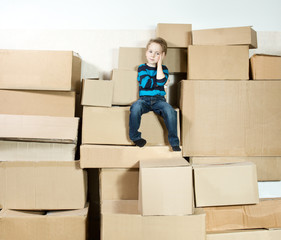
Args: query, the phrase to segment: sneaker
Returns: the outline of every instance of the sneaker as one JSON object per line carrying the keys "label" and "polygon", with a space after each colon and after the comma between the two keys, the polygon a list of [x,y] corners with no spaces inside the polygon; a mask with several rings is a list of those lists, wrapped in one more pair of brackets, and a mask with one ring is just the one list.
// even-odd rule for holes
{"label": "sneaker", "polygon": [[139,139],[133,142],[137,145],[135,146],[142,147],[146,144],[146,140],[142,138]]}
{"label": "sneaker", "polygon": [[181,148],[178,146],[172,146],[172,150],[175,151],[181,151]]}

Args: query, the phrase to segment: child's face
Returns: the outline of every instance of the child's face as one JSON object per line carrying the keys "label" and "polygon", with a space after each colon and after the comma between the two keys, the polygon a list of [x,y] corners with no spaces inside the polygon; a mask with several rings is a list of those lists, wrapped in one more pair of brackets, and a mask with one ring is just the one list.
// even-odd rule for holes
{"label": "child's face", "polygon": [[148,47],[146,51],[146,56],[148,64],[155,66],[158,62],[160,57],[161,54],[162,56],[163,51],[162,53],[162,48],[160,44],[156,43],[152,42],[154,43],[151,43]]}

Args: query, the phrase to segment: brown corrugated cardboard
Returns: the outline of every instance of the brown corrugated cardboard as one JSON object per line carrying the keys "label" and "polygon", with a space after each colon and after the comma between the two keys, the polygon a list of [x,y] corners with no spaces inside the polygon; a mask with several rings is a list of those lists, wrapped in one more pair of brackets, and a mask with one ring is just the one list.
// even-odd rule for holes
{"label": "brown corrugated cardboard", "polygon": [[[136,71],[138,70],[138,66],[147,62],[145,55],[145,48],[124,47],[120,47],[119,52],[118,68],[121,69],[125,69],[129,70]],[[187,70],[187,65],[185,64],[187,61],[187,56],[186,49],[169,48],[167,52],[167,54],[163,62],[163,64],[167,66],[169,73],[177,73],[186,72]]]}
{"label": "brown corrugated cardboard", "polygon": [[80,209],[84,207],[86,200],[87,191],[86,172],[79,167],[79,161],[64,162],[55,162],[0,162],[0,181],[2,184],[3,189],[0,189],[0,195],[4,196],[0,205],[3,207],[9,209],[24,209],[37,210],[42,209],[46,210],[75,209]]}
{"label": "brown corrugated cardboard", "polygon": [[222,164],[226,163],[243,162],[252,162],[256,165],[257,169],[257,177],[258,181],[280,181],[281,179],[281,157],[229,157],[225,156],[227,157],[191,157],[190,160],[191,164],[215,164],[219,163]]}
{"label": "brown corrugated cardboard", "polygon": [[76,144],[51,143],[32,142],[18,141],[0,141],[0,161],[74,161],[75,158]]}
{"label": "brown corrugated cardboard", "polygon": [[188,57],[187,78],[193,80],[249,80],[249,50],[248,46],[220,46],[189,46],[188,51]]}
{"label": "brown corrugated cardboard", "polygon": [[87,223],[88,207],[80,210],[58,211],[56,213],[52,212],[48,212],[45,215],[44,212],[25,211],[7,210],[2,210],[0,213],[0,239],[7,240],[14,240],[16,239],[27,240],[87,240]]}
{"label": "brown corrugated cardboard", "polygon": [[138,169],[100,169],[100,201],[102,202],[105,200],[138,200],[138,189],[139,173]]}
{"label": "brown corrugated cardboard", "polygon": [[220,231],[240,229],[245,229],[268,228],[281,228],[281,199],[272,199],[262,200],[258,204],[252,205],[229,206],[221,207],[212,207],[204,208],[206,215],[206,231]]}
{"label": "brown corrugated cardboard", "polygon": [[138,99],[139,92],[138,91],[137,71],[128,70],[120,69],[113,69],[113,72],[112,79],[114,83],[113,92],[113,97],[112,104],[115,105],[130,105],[135,101]]}
{"label": "brown corrugated cardboard", "polygon": [[281,56],[268,55],[262,54],[255,54],[250,58],[251,76],[253,80],[264,80],[268,79],[275,80],[281,80]]}
{"label": "brown corrugated cardboard", "polygon": [[60,117],[44,116],[22,115],[14,115],[0,114],[0,139],[9,140],[13,140],[36,141],[51,142],[72,143],[76,143],[77,139],[79,118],[69,117]]}
{"label": "brown corrugated cardboard", "polygon": [[154,159],[150,161],[140,161],[139,184],[139,208],[140,212],[143,216],[160,215],[187,215],[193,213],[193,191],[192,168],[186,160],[182,158],[175,158],[173,159]]}
{"label": "brown corrugated cardboard", "polygon": [[191,32],[192,30],[192,25],[190,24],[182,24],[162,23],[158,23],[157,25],[156,32],[156,36],[159,37],[163,38],[167,41],[168,47],[170,47],[187,48],[192,42]]}
{"label": "brown corrugated cardboard", "polygon": [[174,239],[181,240],[192,239],[201,240],[205,240],[205,215],[199,208],[194,215],[176,216],[141,216],[137,211],[137,201],[128,201],[124,200],[122,201],[106,201],[102,203],[101,235],[101,239],[104,240],[120,239],[125,240],[156,240],[154,239],[169,240]]}
{"label": "brown corrugated cardboard", "polygon": [[254,163],[250,162],[240,162],[242,163],[215,164],[197,165],[193,165],[194,175],[194,181],[195,199],[196,207],[215,206],[231,205],[254,204],[259,202],[258,185],[256,171],[256,167]]}
{"label": "brown corrugated cardboard", "polygon": [[34,50],[0,50],[0,67],[1,71],[0,76],[0,89],[18,89],[41,90],[72,91],[80,92],[81,59],[77,54],[71,51],[56,51]]}
{"label": "brown corrugated cardboard", "polygon": [[183,156],[281,156],[281,115],[280,117],[281,109],[281,81],[181,81],[181,94],[182,134]]}
{"label": "brown corrugated cardboard", "polygon": [[155,158],[169,159],[182,156],[181,152],[172,152],[169,146],[146,146],[141,148],[134,146],[118,146],[96,145],[90,145],[82,144],[80,147],[80,159],[82,168],[139,168],[139,160],[149,160]]}
{"label": "brown corrugated cardboard", "polygon": [[111,107],[112,103],[113,89],[113,81],[107,80],[95,80],[83,79],[81,105],[90,106],[94,106]]}
{"label": "brown corrugated cardboard", "polygon": [[211,29],[193,30],[192,33],[192,39],[193,45],[249,45],[249,48],[257,48],[257,34],[255,30],[253,30],[251,26],[244,26],[246,27],[242,27],[220,28]]}
{"label": "brown corrugated cardboard", "polygon": [[[94,107],[84,107],[83,110],[82,141],[83,144],[99,144],[132,145],[133,143],[129,138],[129,116],[130,112],[129,107],[114,107],[110,108]],[[162,117],[158,116],[152,112],[148,112],[150,113],[143,114],[141,122],[140,131],[142,135],[147,141],[147,145],[168,145],[167,130]],[[179,113],[178,108],[177,111]],[[178,126],[179,129],[179,123]]]}
{"label": "brown corrugated cardboard", "polygon": [[0,114],[32,115],[56,116],[59,117],[75,117],[75,92],[69,92],[47,91],[26,91],[4,90],[0,90]]}

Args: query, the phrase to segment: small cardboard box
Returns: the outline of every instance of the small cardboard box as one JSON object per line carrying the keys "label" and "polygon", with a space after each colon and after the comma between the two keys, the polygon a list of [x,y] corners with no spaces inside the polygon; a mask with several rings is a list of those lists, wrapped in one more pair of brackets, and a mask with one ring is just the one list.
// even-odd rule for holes
{"label": "small cardboard box", "polygon": [[169,159],[183,157],[181,152],[172,152],[169,146],[146,146],[141,148],[134,146],[123,146],[111,145],[113,146],[105,145],[96,145],[82,144],[80,147],[80,160],[82,168],[139,168],[139,161],[144,160],[150,160],[154,158]]}
{"label": "small cardboard box", "polygon": [[111,107],[112,103],[113,89],[113,81],[107,80],[95,80],[83,79],[81,105],[86,106],[96,106],[107,107]]}
{"label": "small cardboard box", "polygon": [[63,162],[56,161],[58,162],[0,162],[0,208],[30,210],[51,210],[74,209],[83,209],[87,198],[87,179],[86,172],[79,167],[79,161]]}
{"label": "small cardboard box", "polygon": [[128,70],[120,69],[113,69],[113,71],[112,80],[114,84],[113,91],[113,95],[112,104],[115,105],[130,105],[135,101],[138,99],[139,91],[139,87],[137,79],[137,75],[138,75],[137,71]]}
{"label": "small cardboard box", "polygon": [[80,92],[81,66],[81,60],[77,53],[70,51],[57,51],[35,50],[0,50],[0,89],[16,89],[39,90],[73,91]]}
{"label": "small cardboard box", "polygon": [[138,201],[128,201],[125,200],[121,201],[104,201],[101,206],[101,240],[110,240],[114,239],[131,240],[156,240],[154,239],[169,240],[174,239],[181,240],[192,239],[201,240],[205,240],[206,235],[205,226],[205,215],[202,209],[196,209],[194,215],[176,216],[141,216],[137,210]]}
{"label": "small cardboard box", "polygon": [[5,90],[0,90],[0,114],[30,115],[42,115],[46,116],[67,117],[75,117],[75,92],[43,91],[27,91]]}
{"label": "small cardboard box", "polygon": [[[110,108],[94,107],[84,107],[83,110],[82,141],[83,144],[102,144],[125,145],[133,145],[133,142],[129,138],[129,117],[130,111],[129,107],[114,107]],[[142,135],[147,141],[147,145],[169,145],[167,136],[168,132],[164,123],[163,118],[159,116],[152,112],[148,112],[150,113],[143,114],[141,122],[140,131]],[[178,133],[179,131],[179,121],[178,123]],[[177,113],[179,114],[178,108]]]}
{"label": "small cardboard box", "polygon": [[8,140],[25,141],[51,142],[70,143],[77,143],[78,126],[79,118],[69,117],[60,117],[44,116],[22,115],[16,115],[0,114],[0,139]]}
{"label": "small cardboard box", "polygon": [[193,30],[192,33],[192,39],[193,45],[248,45],[250,49],[257,48],[257,34],[255,30],[253,30],[251,26],[245,26],[243,27],[220,28],[211,29]]}
{"label": "small cardboard box", "polygon": [[166,40],[167,42],[168,47],[181,48],[187,48],[192,42],[191,31],[192,33],[192,25],[190,24],[179,24],[163,23],[159,23],[157,24],[156,33],[156,37],[160,37]]}
{"label": "small cardboard box", "polygon": [[259,203],[258,184],[257,179],[256,168],[255,164],[251,162],[242,162],[240,163],[216,164],[196,165],[192,165],[194,172],[194,178],[195,200],[196,207],[216,206],[231,205],[254,204]]}
{"label": "small cardboard box", "polygon": [[140,212],[143,216],[156,215],[187,215],[193,213],[193,191],[192,168],[186,160],[182,158],[175,159],[154,159],[150,161],[140,161],[139,184],[139,208]]}
{"label": "small cardboard box", "polygon": [[33,240],[51,240],[87,240],[87,225],[88,207],[85,208],[80,210],[74,210],[50,212],[27,211],[11,210],[7,210],[3,209],[0,213],[0,239],[6,240],[10,239]]}
{"label": "small cardboard box", "polygon": [[188,57],[187,78],[191,80],[249,80],[249,46],[220,46],[189,46],[188,51]]}
{"label": "small cardboard box", "polygon": [[250,59],[251,72],[251,76],[253,80],[268,80],[266,79],[273,80],[281,80],[281,56],[268,55],[262,54],[254,54]]}

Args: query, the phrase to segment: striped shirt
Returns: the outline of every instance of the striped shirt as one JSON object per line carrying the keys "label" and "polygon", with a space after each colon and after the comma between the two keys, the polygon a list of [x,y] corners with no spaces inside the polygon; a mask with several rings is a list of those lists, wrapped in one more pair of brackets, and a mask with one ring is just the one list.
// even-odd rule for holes
{"label": "striped shirt", "polygon": [[164,65],[162,65],[163,72],[165,76],[164,78],[160,79],[156,79],[157,71],[157,67],[151,67],[146,64],[141,64],[138,68],[138,75],[137,79],[139,83],[139,96],[155,96],[157,95],[164,96],[166,93],[164,89],[164,86],[168,79],[169,75],[168,68]]}

